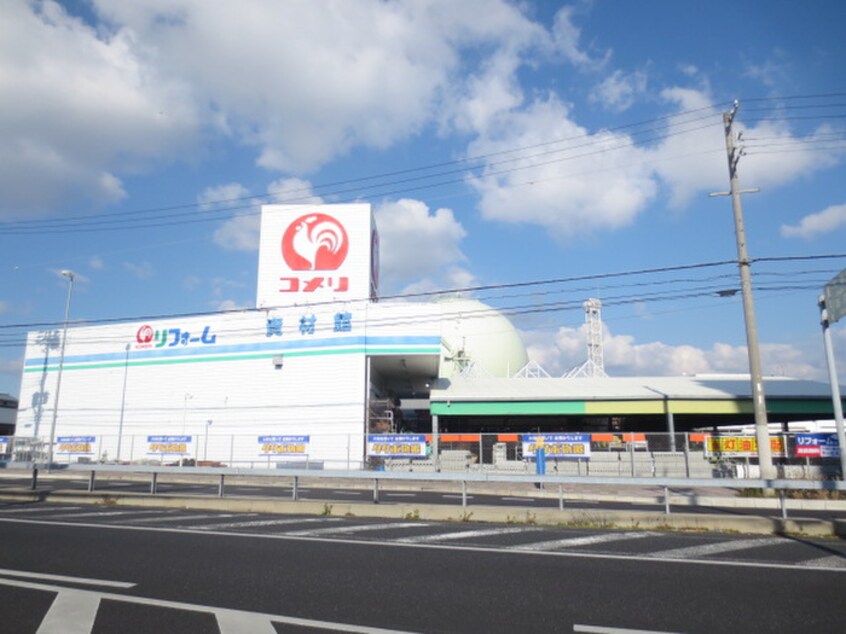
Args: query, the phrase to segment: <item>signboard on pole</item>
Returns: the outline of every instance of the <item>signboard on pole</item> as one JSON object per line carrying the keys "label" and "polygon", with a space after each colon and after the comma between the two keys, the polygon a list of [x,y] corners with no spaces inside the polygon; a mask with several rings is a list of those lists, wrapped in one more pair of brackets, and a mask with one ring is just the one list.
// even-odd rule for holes
{"label": "signboard on pole", "polygon": [[282,436],[258,436],[259,450],[259,456],[265,456],[291,455],[306,456],[308,453],[308,448],[310,437],[307,435],[286,435]]}
{"label": "signboard on pole", "polygon": [[423,458],[427,457],[426,446],[426,435],[396,434],[386,434],[374,435],[367,435],[367,457],[382,457],[399,458],[403,457],[414,458]]}
{"label": "signboard on pole", "polygon": [[839,446],[836,434],[830,433],[812,433],[807,434],[797,434],[795,438],[795,447],[794,451],[796,457],[821,458],[835,458],[840,456]]}
{"label": "signboard on pole", "polygon": [[[706,456],[733,457],[758,457],[757,437],[753,436],[708,436],[706,443]],[[784,443],[782,437],[770,437],[770,445],[772,456],[781,457],[785,455]]]}
{"label": "signboard on pole", "polygon": [[824,299],[830,323],[835,323],[846,314],[846,270],[843,270],[826,284],[824,288]]}
{"label": "signboard on pole", "polygon": [[55,451],[56,455],[93,455],[95,451],[96,436],[59,436],[57,439],[58,445]]}
{"label": "signboard on pole", "polygon": [[545,459],[589,459],[591,450],[590,445],[590,434],[524,434],[521,439],[524,458],[537,458],[539,449],[543,449]]}
{"label": "signboard on pole", "polygon": [[147,455],[187,455],[192,444],[193,438],[192,436],[161,435],[163,436],[147,436],[148,448]]}

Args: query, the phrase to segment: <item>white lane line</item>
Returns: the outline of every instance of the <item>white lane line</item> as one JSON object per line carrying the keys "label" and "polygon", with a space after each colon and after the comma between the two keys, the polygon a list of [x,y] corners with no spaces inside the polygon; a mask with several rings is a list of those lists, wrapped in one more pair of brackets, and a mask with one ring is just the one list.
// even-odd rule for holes
{"label": "white lane line", "polygon": [[800,562],[800,566],[804,567],[821,568],[831,568],[846,569],[846,555],[833,555],[830,556],[813,559]]}
{"label": "white lane line", "polygon": [[425,527],[431,524],[420,522],[396,523],[389,523],[371,524],[348,526],[340,526],[298,531],[287,531],[283,534],[291,536],[305,536],[320,535],[343,534],[370,531],[383,530],[395,528]]}
{"label": "white lane line", "polygon": [[792,542],[788,539],[777,537],[766,537],[762,538],[742,539],[718,542],[702,545],[671,549],[649,553],[649,557],[678,559],[697,558],[705,556],[773,545],[782,545]]}
{"label": "white lane line", "polygon": [[22,513],[26,512],[33,513],[48,512],[59,513],[65,511],[78,510],[82,508],[78,506],[72,506],[68,507],[50,507],[28,508],[20,508],[2,509],[2,514],[13,513]]}
{"label": "white lane line", "polygon": [[383,494],[387,497],[415,497],[419,494],[413,493],[385,493]]}
{"label": "white lane line", "polygon": [[533,498],[509,497],[502,497],[501,499],[504,501],[530,502],[534,502],[536,500]]}
{"label": "white lane line", "polygon": [[160,522],[174,522],[205,519],[221,519],[233,517],[239,517],[243,515],[239,513],[232,513],[228,514],[211,514],[189,515],[179,515],[175,516],[161,517],[134,519],[130,520],[131,524],[153,523]]}
{"label": "white lane line", "polygon": [[70,582],[78,584],[95,585],[107,587],[122,588],[131,588],[137,585],[134,583],[113,581],[89,578],[74,577],[8,569],[0,569],[0,575],[10,577],[17,577],[55,581]]}
{"label": "white lane line", "polygon": [[573,632],[595,634],[672,634],[674,633],[663,631],[646,630],[596,626],[574,624],[573,628]]}
{"label": "white lane line", "polygon": [[[443,494],[442,496],[443,498],[458,499],[462,499],[463,496],[459,494]],[[465,497],[469,500],[474,498],[474,496],[472,495],[468,495]]]}
{"label": "white lane line", "polygon": [[637,539],[659,535],[660,533],[645,531],[633,531],[629,532],[597,534],[583,537],[570,538],[523,544],[509,547],[515,550],[535,551],[550,550],[584,546],[623,540]]}
{"label": "white lane line", "polygon": [[264,526],[304,523],[319,522],[329,522],[340,521],[340,518],[321,518],[317,519],[311,518],[299,519],[276,519],[221,523],[198,526],[192,527],[198,530],[212,530],[230,528],[246,528]]}
{"label": "white lane line", "polygon": [[45,519],[57,518],[55,519],[79,518],[88,517],[103,517],[144,514],[148,514],[156,511],[150,510],[143,511],[133,510],[128,510],[126,511],[93,511],[74,513],[70,513],[42,516]]}
{"label": "white lane line", "polygon": [[100,596],[92,592],[67,589],[63,589],[54,599],[36,634],[89,634],[92,630],[100,603]]}
{"label": "white lane line", "polygon": [[540,529],[535,528],[517,527],[510,527],[506,528],[469,530],[448,533],[417,536],[392,540],[401,543],[418,543],[435,542],[485,536],[492,536],[527,532]]}
{"label": "white lane line", "polygon": [[348,491],[338,490],[334,490],[330,492],[335,495],[359,496],[367,492],[361,491]]}
{"label": "white lane line", "polygon": [[112,511],[94,511],[74,513],[51,515],[45,517],[45,519],[55,518],[58,519],[89,517],[109,517],[116,516],[137,515],[155,513],[160,513],[163,511],[156,509],[152,510],[134,510]]}

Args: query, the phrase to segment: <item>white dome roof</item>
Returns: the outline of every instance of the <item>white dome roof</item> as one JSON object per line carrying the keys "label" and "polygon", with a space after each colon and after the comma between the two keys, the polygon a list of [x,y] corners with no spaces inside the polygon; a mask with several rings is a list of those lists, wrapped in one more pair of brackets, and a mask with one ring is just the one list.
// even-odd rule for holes
{"label": "white dome roof", "polygon": [[456,362],[457,358],[463,357],[469,363],[474,363],[478,372],[494,377],[511,377],[525,366],[528,361],[526,350],[519,334],[510,321],[495,309],[478,300],[462,299],[446,299],[438,303],[441,310],[441,337],[448,346],[442,360],[440,373],[442,377],[451,377],[462,370],[461,362]]}

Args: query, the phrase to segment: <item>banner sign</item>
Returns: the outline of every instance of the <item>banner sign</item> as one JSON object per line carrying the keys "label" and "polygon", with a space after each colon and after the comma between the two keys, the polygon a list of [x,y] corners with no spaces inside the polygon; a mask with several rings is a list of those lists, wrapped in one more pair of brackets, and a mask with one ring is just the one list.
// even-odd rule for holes
{"label": "banner sign", "polygon": [[57,438],[58,446],[54,452],[58,455],[92,455],[95,453],[94,446],[96,442],[96,436],[60,436]]}
{"label": "banner sign", "polygon": [[148,436],[147,439],[148,446],[147,455],[185,455],[189,453],[189,449],[193,441],[193,436],[176,436],[164,435],[162,436]]}
{"label": "banner sign", "polygon": [[286,435],[284,436],[258,436],[258,442],[260,446],[259,455],[263,456],[284,455],[308,455],[309,435]]}
{"label": "banner sign", "polygon": [[795,445],[794,452],[796,457],[833,458],[840,456],[838,440],[836,434],[830,433],[810,433],[808,434],[797,434],[795,437]]}
{"label": "banner sign", "polygon": [[[734,457],[757,457],[758,451],[756,436],[708,436],[706,443],[706,456]],[[770,439],[771,452],[773,457],[785,457],[785,452],[783,438],[779,436],[772,436]]]}
{"label": "banner sign", "polygon": [[569,459],[590,458],[591,451],[590,442],[590,434],[523,434],[521,438],[523,455],[524,458],[536,458],[538,448],[544,448],[545,459]]}
{"label": "banner sign", "polygon": [[4,455],[8,453],[9,447],[10,438],[5,436],[0,436],[0,455]]}
{"label": "banner sign", "polygon": [[422,458],[427,456],[425,435],[391,434],[384,434],[380,435],[367,435],[367,457],[399,457]]}

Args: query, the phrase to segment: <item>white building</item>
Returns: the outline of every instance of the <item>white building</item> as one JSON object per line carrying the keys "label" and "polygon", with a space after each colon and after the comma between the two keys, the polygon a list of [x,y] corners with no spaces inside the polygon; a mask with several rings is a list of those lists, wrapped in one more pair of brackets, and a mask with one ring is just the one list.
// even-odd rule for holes
{"label": "white building", "polygon": [[[317,461],[334,468],[359,467],[366,459],[366,433],[406,430],[426,432],[430,429],[428,394],[433,382],[473,368],[489,376],[509,376],[526,364],[526,351],[510,322],[489,307],[469,299],[439,302],[378,302],[378,236],[369,204],[327,206],[264,206],[262,212],[256,309],[68,329],[63,361],[60,357],[62,332],[33,332],[28,335],[16,435],[54,441],[55,460],[175,461],[183,457],[234,464]],[[61,365],[61,390],[57,410],[55,396]]]}

